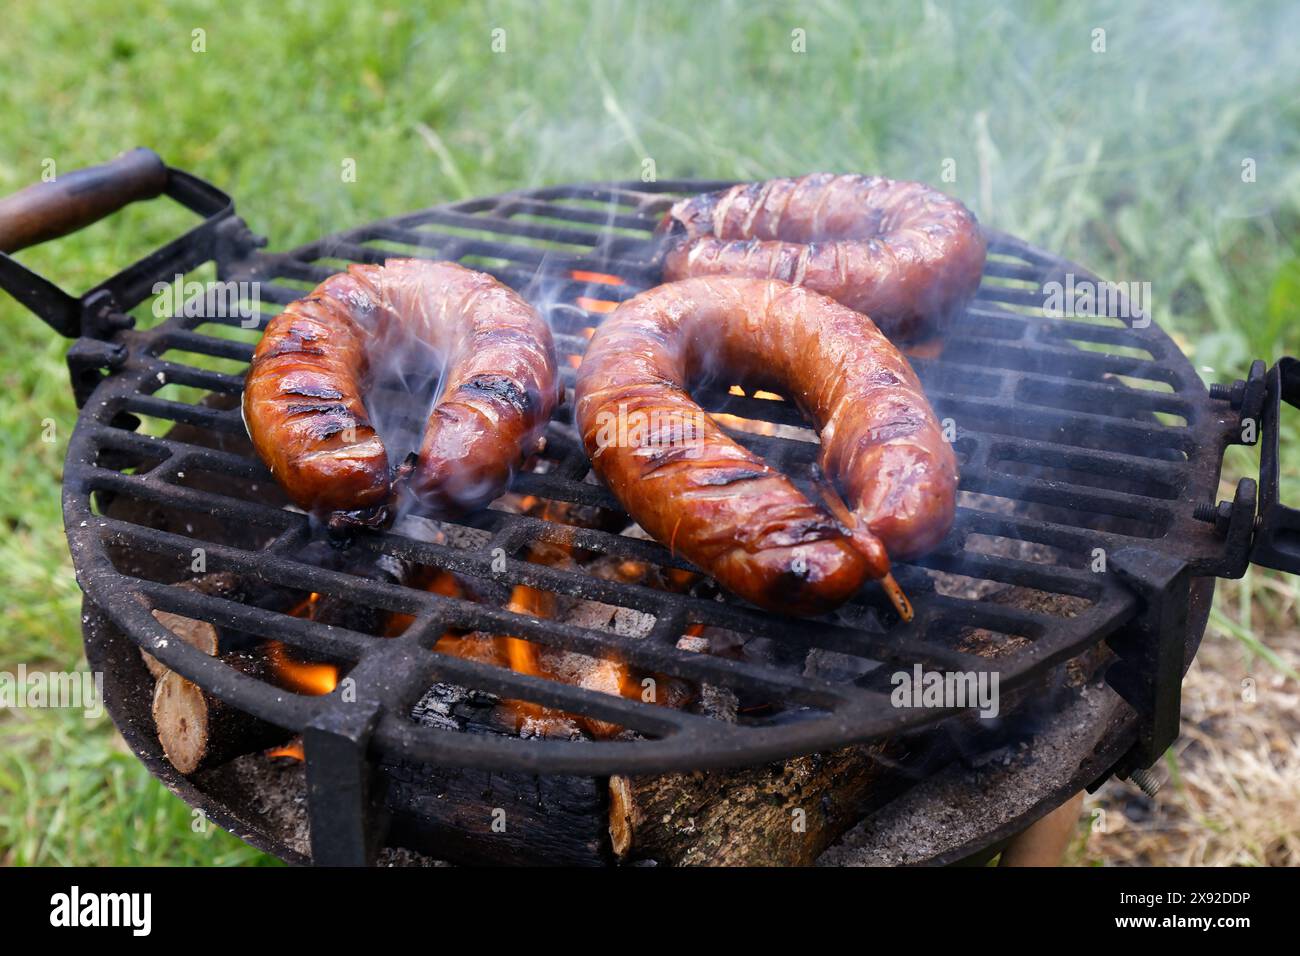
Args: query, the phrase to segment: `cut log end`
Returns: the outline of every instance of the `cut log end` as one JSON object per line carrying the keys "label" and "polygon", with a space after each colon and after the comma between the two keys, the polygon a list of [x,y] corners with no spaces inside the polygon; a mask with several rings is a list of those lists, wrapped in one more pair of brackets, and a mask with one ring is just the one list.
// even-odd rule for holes
{"label": "cut log end", "polygon": [[[159,742],[168,761],[180,772],[186,775],[221,764],[235,757],[281,744],[291,736],[290,732],[246,713],[207,692],[178,673],[166,669],[156,683],[152,711]],[[249,676],[262,677],[267,667],[265,660],[251,655],[229,652],[218,658],[224,664]]]}
{"label": "cut log end", "polygon": [[152,710],[159,741],[167,758],[178,771],[187,775],[196,771],[203,763],[209,749],[210,709],[204,694],[199,687],[175,672],[165,670],[156,684]]}
{"label": "cut log end", "polygon": [[[216,627],[209,623],[188,618],[167,611],[155,610],[151,612],[155,619],[184,642],[210,656],[216,656],[219,648],[219,637]],[[160,679],[168,672],[168,668],[145,650],[141,649],[141,654],[148,669],[155,679]]]}

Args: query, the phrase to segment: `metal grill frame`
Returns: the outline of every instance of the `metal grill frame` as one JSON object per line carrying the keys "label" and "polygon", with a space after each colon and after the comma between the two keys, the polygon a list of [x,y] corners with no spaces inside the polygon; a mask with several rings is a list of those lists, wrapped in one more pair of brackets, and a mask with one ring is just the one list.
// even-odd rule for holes
{"label": "metal grill frame", "polygon": [[[985,284],[949,339],[942,360],[914,362],[938,414],[958,421],[963,490],[1154,525],[1159,536],[1141,537],[963,506],[947,543],[930,557],[895,572],[918,609],[910,626],[891,621],[884,602],[868,593],[831,619],[800,620],[531,563],[517,556],[531,540],[545,540],[674,567],[688,566],[653,542],[492,510],[472,520],[492,534],[484,548],[468,551],[388,533],[362,537],[355,546],[437,567],[654,613],[657,622],[646,639],[631,639],[316,567],[294,559],[309,535],[307,518],[296,512],[181,487],[176,476],[192,469],[272,481],[258,460],[133,432],[134,413],[231,433],[243,432],[240,414],[153,396],[165,381],[236,396],[243,379],[161,358],[170,348],[247,362],[253,346],[195,332],[205,322],[237,323],[239,318],[178,317],[145,331],[114,328],[111,339],[82,338],[69,355],[75,373],[98,377],[69,443],[64,486],[65,523],[79,583],[88,596],[131,639],[181,674],[247,712],[306,735],[309,766],[342,779],[370,755],[481,769],[604,775],[741,766],[893,735],[950,716],[951,710],[896,709],[880,691],[678,650],[676,640],[693,623],[863,656],[902,668],[997,672],[1007,692],[1108,638],[1150,631],[1161,593],[1133,585],[1155,561],[1201,574],[1233,573],[1223,536],[1192,515],[1195,504],[1213,500],[1224,447],[1239,438],[1234,414],[1210,396],[1174,342],[1156,326],[1119,328],[1033,314],[1050,279],[1098,280],[1086,270],[1003,234],[991,233]],[[658,281],[651,229],[674,197],[724,186],[726,182],[664,181],[550,187],[455,203],[370,224],[280,254],[266,254],[229,209],[213,241],[186,261],[213,259],[221,281],[260,281],[263,300],[283,305],[304,293],[275,280],[321,281],[338,268],[320,260],[378,261],[403,253],[466,261],[533,297],[545,288],[563,362],[586,345],[580,326],[601,320],[567,304],[580,296],[618,301]],[[432,653],[437,638],[452,628],[504,633],[597,656],[616,656],[640,669],[775,697],[806,718],[761,726],[735,725]],[[397,638],[380,639],[123,575],[109,561],[110,544],[189,560],[192,547],[205,547],[209,571],[228,570],[413,616],[414,623]],[[270,637],[351,663],[357,700],[296,695],[246,677],[176,640],[149,613],[157,608]],[[595,742],[462,734],[420,726],[407,717],[423,691],[441,680],[622,724],[644,739]],[[90,499],[102,490],[272,529],[274,540],[254,553],[98,515]],[[552,471],[516,476],[513,492],[618,509],[608,490],[582,481],[589,466],[566,428],[567,403],[548,432]],[[1091,609],[1071,619],[933,593],[926,568],[1087,598]],[[1007,536],[1083,554],[1102,548],[1129,572],[1096,574],[1086,569],[1015,561],[956,547],[969,534]],[[992,661],[925,638],[937,624],[986,628],[1032,638],[1029,650]],[[1007,459],[1068,469],[1074,474],[1121,475],[1162,491],[1160,498],[1008,472],[996,466]],[[731,433],[781,468],[811,460],[809,443]],[[731,414],[783,424],[803,424],[796,411],[782,401],[724,398]],[[1063,437],[1060,442],[959,426],[982,415]],[[161,459],[148,473],[126,474],[97,464],[103,451]],[[148,268],[106,307],[115,316],[145,300]],[[628,284],[614,287],[571,280],[572,270],[617,274]],[[1171,391],[1135,390],[1105,376],[1129,376],[1167,384]],[[1145,351],[1150,357],[1080,350],[1065,340]],[[1047,388],[1075,406],[1053,407],[1023,400]],[[489,567],[496,547],[511,556],[500,574]],[[1184,426],[1155,421],[1156,412],[1182,416]],[[174,263],[156,262],[159,279],[170,280]],[[1157,457],[1132,453],[1141,447],[1169,450]]]}

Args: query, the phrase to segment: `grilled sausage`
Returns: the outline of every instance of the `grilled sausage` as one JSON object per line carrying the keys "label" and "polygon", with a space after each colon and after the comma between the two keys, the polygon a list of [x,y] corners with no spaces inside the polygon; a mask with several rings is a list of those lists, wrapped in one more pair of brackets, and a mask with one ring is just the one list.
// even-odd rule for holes
{"label": "grilled sausage", "polygon": [[973,214],[957,200],[919,183],[856,175],[813,174],[796,179],[778,179],[742,185],[680,201],[670,209],[660,229],[669,239],[664,261],[664,280],[719,274],[781,279],[817,291],[869,316],[893,341],[914,342],[938,335],[961,310],[979,286],[987,246]]}
{"label": "grilled sausage", "polygon": [[[868,580],[886,577],[891,559],[915,557],[940,542],[954,518],[957,464],[908,362],[866,316],[807,289],[772,280],[706,277],[662,285],[621,304],[597,329],[578,372],[575,415],[586,450],[596,470],[632,516],[651,535],[717,579],[725,588],[765,608],[817,614],[844,602]],[[821,469],[851,510],[852,531],[809,500],[789,479],[728,437],[691,397],[687,388],[709,377],[773,390],[792,399],[815,423],[821,435]]]}
{"label": "grilled sausage", "polygon": [[531,451],[558,401],[559,385],[553,341],[547,324],[519,295],[490,276],[451,263],[395,258],[382,266],[356,265],[326,280],[271,321],[255,352],[245,383],[243,416],[256,449],[295,504],[317,514],[333,513],[332,523],[383,523],[394,487],[387,451],[365,412],[365,395],[372,382],[372,372],[417,349],[430,348],[442,360],[441,394],[431,411],[410,484],[421,504],[437,513],[466,511],[483,505],[502,492],[522,454]]}

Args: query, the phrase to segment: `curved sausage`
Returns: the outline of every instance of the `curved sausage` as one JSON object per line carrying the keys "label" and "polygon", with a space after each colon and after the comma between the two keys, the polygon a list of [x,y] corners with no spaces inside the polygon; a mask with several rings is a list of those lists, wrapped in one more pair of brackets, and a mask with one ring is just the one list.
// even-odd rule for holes
{"label": "curved sausage", "polygon": [[814,174],[795,179],[778,179],[742,185],[680,201],[670,209],[660,229],[670,238],[664,262],[664,279],[673,280],[702,275],[734,275],[780,279],[815,290],[868,315],[892,341],[912,342],[935,336],[959,313],[979,286],[987,249],[975,216],[958,201],[923,184],[857,175]]}
{"label": "curved sausage", "polygon": [[[578,373],[574,414],[592,464],[630,514],[647,532],[749,601],[772,610],[819,614],[847,600],[868,580],[886,577],[890,559],[915,557],[940,542],[954,519],[957,463],[907,361],[866,316],[817,293],[774,280],[708,277],[664,284],[623,303],[597,328]],[[728,437],[691,397],[687,389],[708,377],[772,390],[791,398],[820,430],[822,471],[850,508],[848,529],[812,502],[785,476]]]}
{"label": "curved sausage", "polygon": [[395,478],[383,443],[370,422],[365,403],[373,371],[427,347],[442,361],[441,393],[431,410],[410,485],[423,506],[438,513],[466,511],[484,505],[503,491],[519,458],[531,451],[558,401],[559,383],[553,341],[547,324],[519,295],[490,276],[451,263],[397,258],[381,266],[357,265],[331,277],[271,320],[256,350],[245,383],[243,412],[255,448],[296,505],[318,514],[333,512],[331,522],[376,524],[385,521]]}

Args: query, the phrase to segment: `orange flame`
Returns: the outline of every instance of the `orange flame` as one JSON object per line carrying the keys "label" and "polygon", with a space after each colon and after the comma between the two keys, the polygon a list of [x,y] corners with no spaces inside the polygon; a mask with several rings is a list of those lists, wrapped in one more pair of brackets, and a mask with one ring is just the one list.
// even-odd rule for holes
{"label": "orange flame", "polygon": [[283,745],[269,749],[265,752],[265,756],[269,758],[289,758],[300,761],[305,760],[305,753],[302,740],[298,738]]}
{"label": "orange flame", "polygon": [[[511,669],[517,672],[534,676],[542,676],[543,672],[539,661],[536,646],[529,641],[513,637],[503,637],[499,645]],[[547,617],[548,595],[522,584],[514,587],[507,609],[513,612],[540,617]]]}
{"label": "orange flame", "polygon": [[289,611],[290,616],[311,620],[315,619],[320,597],[319,593],[315,592],[311,592],[310,596],[301,602]]}
{"label": "orange flame", "polygon": [[285,644],[273,640],[268,649],[268,658],[280,684],[289,690],[299,693],[318,696],[327,694],[333,691],[339,682],[340,672],[336,665],[322,662],[304,662],[293,659]]}
{"label": "orange flame", "polygon": [[[524,639],[508,636],[493,639],[498,653],[512,671],[530,676],[543,677],[547,676],[540,662],[536,645]],[[517,613],[546,617],[547,594],[522,584],[514,587],[506,609]],[[542,717],[544,709],[541,705],[526,701],[509,700],[502,702],[513,712],[517,725],[530,718],[535,720]]]}
{"label": "orange flame", "polygon": [[[292,657],[289,648],[281,641],[271,641],[268,646],[267,657],[280,684],[287,689],[300,693],[319,696],[332,692],[338,684],[341,672],[336,665],[322,662],[303,662]],[[314,620],[319,609],[320,593],[312,592],[308,598],[301,602],[289,612],[292,616]]]}
{"label": "orange flame", "polygon": [[[607,659],[593,660],[580,678],[575,674],[552,673],[542,646],[529,640],[511,635],[486,636],[477,632],[469,634],[446,633],[435,643],[434,652],[511,669],[515,672],[549,680],[577,681],[582,686],[633,699],[642,698],[641,676],[621,662]],[[596,719],[564,713],[533,702],[505,698],[501,703],[502,711],[512,717],[517,728],[529,723],[534,734],[569,734],[575,721],[594,737],[611,737],[622,728]],[[524,584],[514,585],[506,609],[512,612],[540,618],[552,618],[556,612],[554,595]],[[565,524],[571,504],[525,494],[514,501],[516,511]],[[571,541],[535,542],[526,552],[528,562],[553,566],[569,559],[574,551]],[[437,593],[464,596],[453,574],[440,571],[431,581],[415,583]],[[623,561],[615,573],[643,577],[649,568],[642,561]],[[672,577],[680,585],[693,581],[697,575],[682,571]]]}
{"label": "orange flame", "polygon": [[608,313],[612,312],[618,307],[618,303],[614,301],[595,299],[583,296],[580,296],[575,299],[576,304],[583,309],[589,312]]}
{"label": "orange flame", "polygon": [[620,276],[596,272],[580,270],[572,270],[570,274],[571,278],[580,282],[618,286],[625,285],[624,281]]}
{"label": "orange flame", "polygon": [[[572,270],[569,275],[574,280],[591,284],[597,284],[613,286],[621,286],[625,284],[621,277],[614,275],[596,272],[580,270]],[[607,313],[614,311],[618,306],[619,302],[583,296],[579,296],[575,300],[577,305],[588,312]],[[588,338],[592,332],[587,332]]]}

